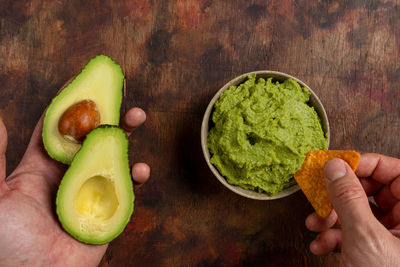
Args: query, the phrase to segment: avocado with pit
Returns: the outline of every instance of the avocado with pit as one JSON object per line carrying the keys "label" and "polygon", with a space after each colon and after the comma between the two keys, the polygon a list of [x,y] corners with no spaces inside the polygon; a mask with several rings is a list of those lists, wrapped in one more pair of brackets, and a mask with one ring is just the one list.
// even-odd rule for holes
{"label": "avocado with pit", "polygon": [[61,181],[57,194],[56,203],[56,211],[60,222],[65,230],[79,241],[90,244],[106,244],[115,238],[123,231],[130,219],[134,208],[134,198],[133,185],[129,166],[128,151],[129,142],[125,133],[122,129],[114,126],[102,125],[91,131],[86,137]]}
{"label": "avocado with pit", "polygon": [[122,100],[123,92],[124,75],[121,67],[110,58],[104,55],[98,55],[89,61],[80,73],[64,88],[59,93],[52,101],[45,113],[43,124],[42,137],[45,149],[51,158],[66,164],[70,164],[75,154],[79,149],[84,138],[90,131],[100,125],[118,125],[120,117],[120,109]]}

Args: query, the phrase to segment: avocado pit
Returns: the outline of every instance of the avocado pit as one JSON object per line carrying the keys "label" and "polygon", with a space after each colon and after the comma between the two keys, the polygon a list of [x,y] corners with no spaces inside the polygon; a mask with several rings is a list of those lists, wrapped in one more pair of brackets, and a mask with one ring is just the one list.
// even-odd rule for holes
{"label": "avocado pit", "polygon": [[58,129],[60,134],[67,140],[71,142],[77,143],[81,143],[87,134],[98,126],[100,125],[100,114],[97,107],[96,103],[91,100],[86,99],[74,104],[67,109],[62,115],[59,120],[58,125]]}

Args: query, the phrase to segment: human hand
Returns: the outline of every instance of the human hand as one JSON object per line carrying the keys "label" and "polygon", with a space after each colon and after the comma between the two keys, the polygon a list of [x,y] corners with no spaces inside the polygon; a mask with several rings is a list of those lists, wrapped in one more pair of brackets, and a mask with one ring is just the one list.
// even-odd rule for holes
{"label": "human hand", "polygon": [[[327,162],[324,169],[328,194],[334,209],[330,215],[324,219],[313,213],[306,218],[306,226],[309,230],[321,233],[310,245],[311,252],[317,255],[321,255],[336,251],[341,251],[341,266],[398,266],[400,262],[400,215],[400,160],[377,154],[363,154],[355,174],[347,163],[339,159],[334,159]],[[367,196],[372,197],[377,205],[369,202]]]}
{"label": "human hand", "polygon": [[[0,220],[1,224],[0,231],[0,266],[97,266],[107,249],[107,245],[96,246],[80,243],[62,229],[55,213],[55,199],[59,183],[67,167],[51,159],[44,150],[41,136],[43,115],[35,128],[27,149],[18,167],[5,179],[6,173],[5,168],[6,164],[5,157],[7,142],[7,131],[0,118]],[[144,111],[138,108],[132,108],[122,117],[121,126],[129,136],[132,131],[146,120],[146,115]],[[132,174],[135,185],[143,184],[150,177],[150,167],[144,163],[138,163],[132,166]]]}

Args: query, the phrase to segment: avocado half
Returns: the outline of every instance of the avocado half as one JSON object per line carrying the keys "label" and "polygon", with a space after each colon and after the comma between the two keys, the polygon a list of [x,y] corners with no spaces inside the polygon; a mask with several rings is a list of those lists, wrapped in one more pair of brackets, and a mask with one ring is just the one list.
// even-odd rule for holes
{"label": "avocado half", "polygon": [[69,141],[62,136],[58,129],[58,123],[61,117],[66,110],[73,105],[83,100],[90,100],[96,103],[98,111],[100,114],[100,124],[119,125],[121,102],[122,104],[124,74],[120,66],[110,58],[104,55],[98,55],[89,61],[82,71],[54,98],[46,111],[43,122],[42,137],[45,149],[51,158],[66,164],[70,164],[75,154],[82,144]]}
{"label": "avocado half", "polygon": [[79,241],[90,244],[105,244],[117,237],[124,229],[131,217],[134,207],[134,200],[133,185],[129,166],[128,151],[129,142],[124,131],[118,127],[102,125],[91,131],[87,136],[61,181],[57,194],[56,203],[56,211],[60,222],[65,230]]}

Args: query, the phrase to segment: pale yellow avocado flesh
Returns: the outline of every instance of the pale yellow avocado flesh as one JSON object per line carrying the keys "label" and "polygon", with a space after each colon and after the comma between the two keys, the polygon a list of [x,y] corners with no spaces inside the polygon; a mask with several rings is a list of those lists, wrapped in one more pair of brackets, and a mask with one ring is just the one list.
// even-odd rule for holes
{"label": "pale yellow avocado flesh", "polygon": [[77,239],[83,242],[91,244],[103,244],[109,242],[121,233],[129,221],[133,211],[134,196],[127,151],[128,147],[128,141],[124,131],[116,127],[104,126],[95,129],[89,133],[81,148],[75,156],[69,168],[62,179],[57,195],[56,205],[58,217],[64,229]]}
{"label": "pale yellow avocado flesh", "polygon": [[108,179],[101,176],[95,176],[85,181],[79,190],[74,200],[75,208],[82,217],[91,218],[94,220],[101,221],[111,218],[116,211],[119,205],[118,198],[116,194],[114,186],[112,182]]}
{"label": "pale yellow avocado flesh", "polygon": [[121,67],[108,57],[103,55],[99,55],[89,61],[89,62],[78,76],[69,84],[54,98],[46,111],[44,119],[42,135],[44,145],[49,155],[53,158],[64,163],[69,164],[81,145],[81,144],[68,140],[59,133],[58,126],[59,119],[66,110],[73,105],[83,100],[91,100],[95,103],[100,114],[100,124],[115,125],[119,125],[120,112],[120,108],[122,100],[122,92],[124,76]]}

